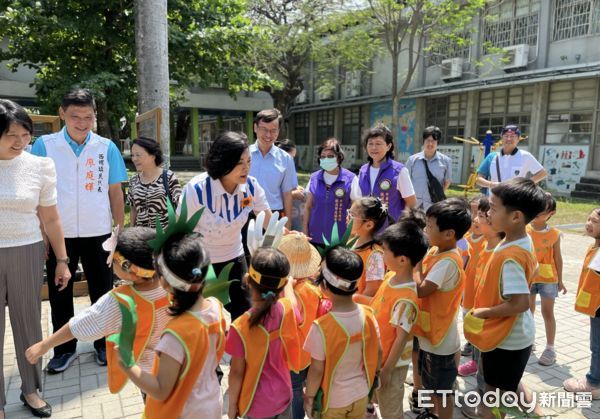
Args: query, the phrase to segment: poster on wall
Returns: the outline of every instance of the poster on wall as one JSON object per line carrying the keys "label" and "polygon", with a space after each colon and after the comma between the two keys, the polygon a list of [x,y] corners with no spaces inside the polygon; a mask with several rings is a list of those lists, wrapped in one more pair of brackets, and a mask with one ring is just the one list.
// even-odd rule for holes
{"label": "poster on wall", "polygon": [[457,184],[462,183],[461,179],[464,147],[460,145],[440,145],[437,150],[451,158],[452,164],[452,183]]}
{"label": "poster on wall", "polygon": [[[404,160],[403,157],[413,154],[415,150],[414,144],[415,138],[416,110],[416,99],[400,99],[399,111],[397,120],[398,124],[396,132],[394,136],[396,140],[396,151],[397,159]],[[370,112],[370,122],[371,126],[378,122],[383,122],[386,126],[391,127],[392,123],[392,102],[384,102],[371,105]]]}
{"label": "poster on wall", "polygon": [[564,146],[558,145],[545,145],[540,147],[539,156],[539,160],[549,174],[545,181],[548,189],[564,193],[569,193],[574,190],[575,186],[585,174],[587,166],[589,150],[589,146],[581,145]]}

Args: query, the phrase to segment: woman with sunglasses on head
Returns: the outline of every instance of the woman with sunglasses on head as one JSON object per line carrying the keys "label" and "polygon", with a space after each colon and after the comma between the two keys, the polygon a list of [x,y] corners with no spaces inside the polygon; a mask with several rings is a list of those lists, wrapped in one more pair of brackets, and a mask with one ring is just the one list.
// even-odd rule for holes
{"label": "woman with sunglasses on head", "polygon": [[403,164],[394,160],[394,140],[391,132],[384,124],[377,124],[368,130],[363,137],[364,146],[368,154],[368,162],[361,167],[358,176],[354,181],[352,186],[351,197],[353,201],[363,197],[371,196],[379,198],[387,208],[392,219],[397,222],[405,207],[413,208],[416,204],[415,192],[408,171]]}
{"label": "woman with sunglasses on head", "polygon": [[336,138],[328,138],[318,148],[318,156],[321,169],[311,175],[308,188],[304,214],[304,232],[310,237],[313,244],[321,245],[324,243],[323,236],[329,237],[333,226],[336,222],[341,236],[346,229],[346,213],[351,204],[350,192],[352,183],[356,177],[353,173],[341,166],[344,159],[344,155],[339,142]]}

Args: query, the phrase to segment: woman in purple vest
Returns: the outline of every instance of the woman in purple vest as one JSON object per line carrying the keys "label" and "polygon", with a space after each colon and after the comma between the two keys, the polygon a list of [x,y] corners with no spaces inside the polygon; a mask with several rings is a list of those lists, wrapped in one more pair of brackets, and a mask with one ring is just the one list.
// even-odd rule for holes
{"label": "woman in purple vest", "polygon": [[351,192],[351,199],[356,200],[362,197],[371,196],[380,198],[384,204],[387,204],[390,216],[397,221],[405,207],[413,207],[417,204],[415,194],[409,173],[403,164],[394,160],[394,140],[391,132],[384,124],[377,124],[368,130],[363,137],[364,145],[368,154],[368,162],[361,167],[358,176],[353,182]]}
{"label": "woman in purple vest", "polygon": [[333,225],[337,222],[340,235],[346,230],[346,214],[351,205],[350,192],[353,181],[356,177],[352,172],[340,166],[345,157],[338,140],[334,138],[328,138],[318,148],[318,156],[321,169],[311,175],[308,188],[303,222],[304,226],[304,231],[311,239],[313,244],[323,244],[323,235],[329,239]]}

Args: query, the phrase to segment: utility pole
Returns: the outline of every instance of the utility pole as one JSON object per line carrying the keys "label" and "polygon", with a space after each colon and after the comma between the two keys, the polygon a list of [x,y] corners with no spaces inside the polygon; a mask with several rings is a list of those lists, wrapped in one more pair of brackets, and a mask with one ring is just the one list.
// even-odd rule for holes
{"label": "utility pole", "polygon": [[[158,107],[162,110],[162,122],[160,126],[160,132],[161,149],[164,155],[165,167],[169,168],[170,153],[169,106],[169,82],[167,4],[167,0],[135,0],[135,33],[137,72],[138,100],[138,113],[140,114]],[[154,124],[150,123],[141,124],[138,134],[154,138],[160,133],[154,134]]]}

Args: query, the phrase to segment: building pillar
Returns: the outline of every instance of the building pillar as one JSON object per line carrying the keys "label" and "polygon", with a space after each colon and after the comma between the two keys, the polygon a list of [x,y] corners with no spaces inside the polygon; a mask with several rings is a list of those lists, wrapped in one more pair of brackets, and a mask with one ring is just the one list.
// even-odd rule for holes
{"label": "building pillar", "polygon": [[[536,68],[543,69],[547,67],[548,61],[548,52],[551,41],[552,27],[552,9],[549,2],[545,5],[541,5],[539,12],[539,23],[537,45],[536,51],[537,55],[535,65]],[[532,57],[532,53],[530,50],[529,57]]]}
{"label": "building pillar", "polygon": [[[478,137],[477,132],[479,105],[479,91],[469,91],[467,94],[467,103],[464,136],[468,138],[472,137],[477,138],[481,141]],[[473,145],[464,143],[463,162],[461,170],[461,183],[466,183],[470,174],[471,174],[473,170],[477,171],[477,167],[471,167],[471,158]],[[474,160],[473,165],[477,166],[478,162]]]}
{"label": "building pillar", "polygon": [[198,108],[191,108],[191,135],[192,153],[193,157],[198,158],[200,157],[199,130],[199,113]]}
{"label": "building pillar", "polygon": [[343,129],[343,108],[339,107],[338,108],[334,108],[334,135],[332,135],[336,138],[343,144],[348,140],[343,138],[342,139]]}
{"label": "building pillar", "polygon": [[527,142],[529,148],[529,152],[537,158],[539,149],[540,146],[544,144],[544,140],[548,108],[550,82],[547,81],[534,84],[533,100],[532,105],[531,119],[529,136]]}
{"label": "building pillar", "polygon": [[254,137],[253,124],[254,116],[253,111],[248,111],[247,110],[245,119],[246,121],[246,134],[248,138],[249,143],[252,144],[254,141]]}
{"label": "building pillar", "polygon": [[416,98],[415,119],[415,128],[414,149],[414,153],[420,152],[423,144],[422,133],[425,128],[430,125],[430,121],[426,121],[426,103],[427,99],[424,97]]}
{"label": "building pillar", "polygon": [[309,111],[309,151],[308,153],[311,157],[310,161],[311,163],[308,169],[312,172],[316,167],[316,157],[314,156],[313,149],[316,144],[317,146],[317,111]]}

